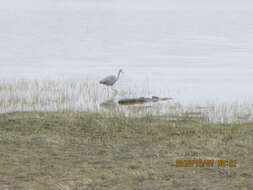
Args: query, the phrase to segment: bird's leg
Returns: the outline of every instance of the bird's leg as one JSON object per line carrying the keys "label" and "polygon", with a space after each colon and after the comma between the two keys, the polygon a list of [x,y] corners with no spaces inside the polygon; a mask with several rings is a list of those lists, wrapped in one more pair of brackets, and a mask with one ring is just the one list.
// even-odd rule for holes
{"label": "bird's leg", "polygon": [[109,96],[109,89],[108,88],[104,86],[103,88],[104,90],[104,94],[107,99]]}
{"label": "bird's leg", "polygon": [[118,90],[117,90],[113,88],[112,89],[113,93],[114,91],[113,97],[117,96],[119,94]]}
{"label": "bird's leg", "polygon": [[107,98],[111,97],[110,96],[110,88],[105,89],[107,90]]}

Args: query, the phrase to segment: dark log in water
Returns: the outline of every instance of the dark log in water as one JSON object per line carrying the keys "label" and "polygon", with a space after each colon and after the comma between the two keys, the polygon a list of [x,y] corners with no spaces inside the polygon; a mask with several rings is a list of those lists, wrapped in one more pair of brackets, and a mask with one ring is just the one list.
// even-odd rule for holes
{"label": "dark log in water", "polygon": [[121,99],[117,102],[121,105],[126,105],[141,104],[154,102],[163,101],[171,100],[173,98],[161,98],[154,96],[151,97],[153,98],[147,98],[143,97],[137,98],[129,98]]}

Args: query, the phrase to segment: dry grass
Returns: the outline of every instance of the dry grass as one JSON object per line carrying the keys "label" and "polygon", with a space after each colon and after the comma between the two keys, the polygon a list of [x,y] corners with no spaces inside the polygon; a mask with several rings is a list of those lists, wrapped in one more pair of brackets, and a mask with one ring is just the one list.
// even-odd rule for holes
{"label": "dry grass", "polygon": [[[17,112],[13,113],[0,115],[0,190],[6,190],[79,190],[88,189],[101,190],[136,189],[140,190],[195,189],[253,189],[253,123],[229,124],[210,124],[189,116],[169,121],[148,115],[138,118],[131,118],[123,116],[112,116],[82,112]],[[175,159],[206,159],[237,160],[237,168],[180,168],[175,166]]]}

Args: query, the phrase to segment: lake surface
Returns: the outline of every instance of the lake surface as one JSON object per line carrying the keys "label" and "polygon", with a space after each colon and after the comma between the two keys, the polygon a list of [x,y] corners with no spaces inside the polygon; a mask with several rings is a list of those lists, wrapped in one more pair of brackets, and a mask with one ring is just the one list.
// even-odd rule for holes
{"label": "lake surface", "polygon": [[116,74],[120,68],[125,72],[120,79],[116,87],[122,91],[130,88],[138,90],[147,88],[150,94],[172,97],[183,103],[228,102],[245,102],[251,104],[253,100],[253,1],[247,1],[205,1],[205,2],[194,0],[190,2],[181,0],[176,3],[163,0],[128,0],[96,0],[92,1],[70,0],[60,0],[23,1],[13,0],[2,4],[0,10],[0,22],[1,26],[0,37],[0,80],[25,79],[48,80],[67,79],[97,81],[110,74]]}

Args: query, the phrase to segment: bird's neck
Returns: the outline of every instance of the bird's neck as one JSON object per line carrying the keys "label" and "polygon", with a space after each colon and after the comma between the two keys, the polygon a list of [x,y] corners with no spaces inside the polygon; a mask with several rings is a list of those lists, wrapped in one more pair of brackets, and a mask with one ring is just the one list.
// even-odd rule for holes
{"label": "bird's neck", "polygon": [[121,72],[120,70],[118,73],[117,79],[119,79]]}

